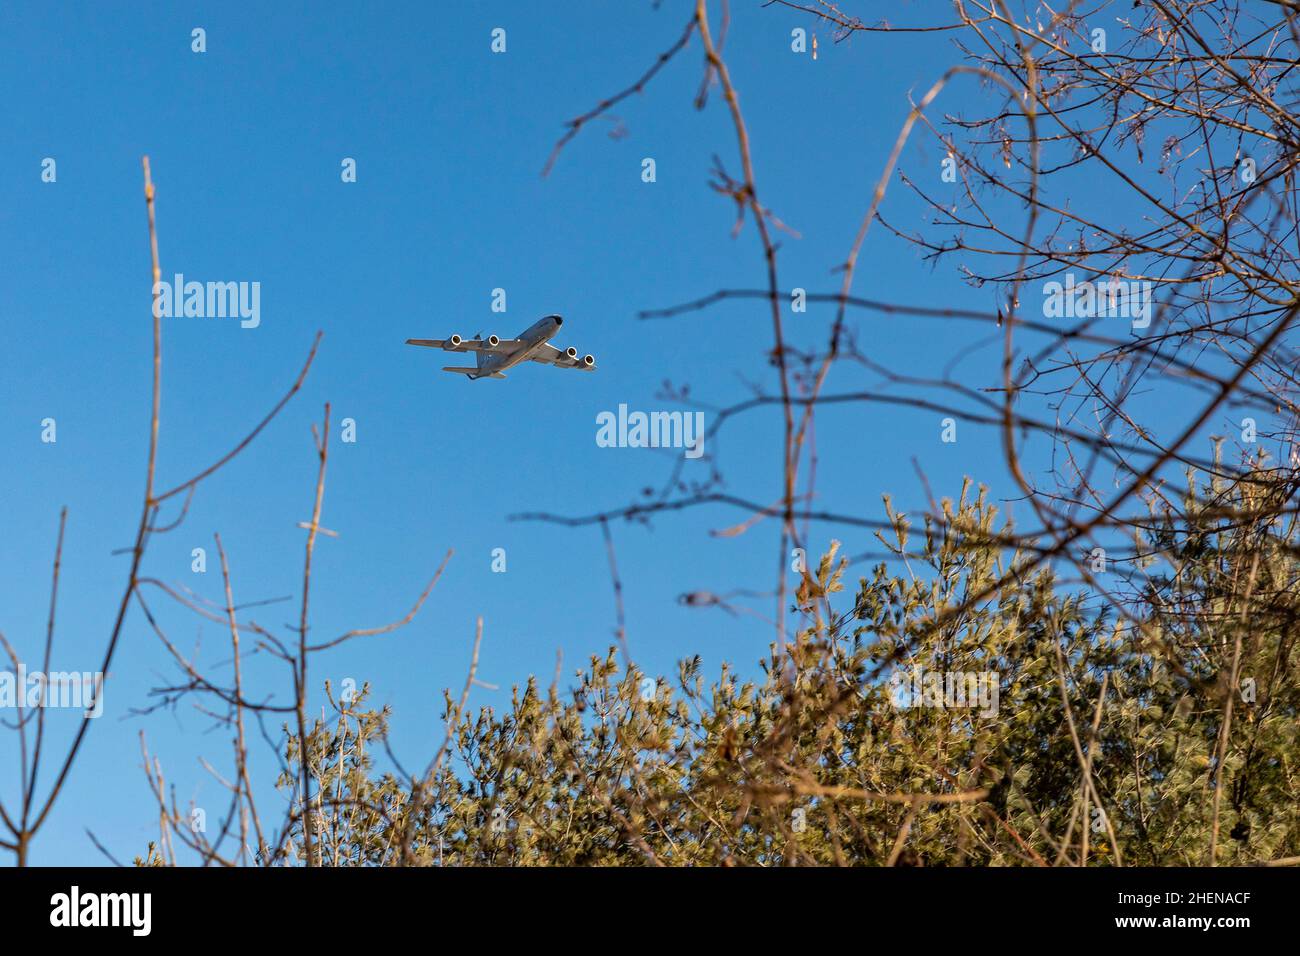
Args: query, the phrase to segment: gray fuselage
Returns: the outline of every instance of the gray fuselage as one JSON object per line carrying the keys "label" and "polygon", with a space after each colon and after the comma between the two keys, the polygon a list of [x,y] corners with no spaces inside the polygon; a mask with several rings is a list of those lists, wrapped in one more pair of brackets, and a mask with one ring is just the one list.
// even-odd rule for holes
{"label": "gray fuselage", "polygon": [[562,316],[548,315],[539,320],[519,335],[520,347],[508,354],[481,352],[477,353],[478,377],[505,371],[529,359],[538,348],[549,341],[558,331],[563,322]]}

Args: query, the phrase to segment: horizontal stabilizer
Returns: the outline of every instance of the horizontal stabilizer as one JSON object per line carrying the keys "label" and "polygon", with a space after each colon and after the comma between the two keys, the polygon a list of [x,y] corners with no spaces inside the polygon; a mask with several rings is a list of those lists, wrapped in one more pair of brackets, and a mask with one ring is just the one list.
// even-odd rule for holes
{"label": "horizontal stabilizer", "polygon": [[472,378],[485,378],[504,379],[507,377],[503,373],[497,372],[485,375],[480,375],[478,367],[443,367],[443,371],[466,375]]}

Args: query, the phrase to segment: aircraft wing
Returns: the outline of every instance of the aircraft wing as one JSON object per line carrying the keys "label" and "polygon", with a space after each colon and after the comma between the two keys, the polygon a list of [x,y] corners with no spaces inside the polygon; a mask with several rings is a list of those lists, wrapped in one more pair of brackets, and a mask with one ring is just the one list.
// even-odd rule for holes
{"label": "aircraft wing", "polygon": [[522,345],[521,339],[501,339],[496,346],[490,345],[486,340],[474,339],[465,339],[455,346],[451,345],[450,340],[424,339],[408,339],[405,344],[443,349],[447,351],[462,352],[470,351],[503,354],[510,354]]}
{"label": "aircraft wing", "polygon": [[594,362],[590,365],[586,364],[583,358],[579,356],[572,357],[566,352],[548,344],[543,344],[528,357],[533,361],[543,364],[553,365],[560,368],[575,368],[583,370],[588,370],[594,367]]}

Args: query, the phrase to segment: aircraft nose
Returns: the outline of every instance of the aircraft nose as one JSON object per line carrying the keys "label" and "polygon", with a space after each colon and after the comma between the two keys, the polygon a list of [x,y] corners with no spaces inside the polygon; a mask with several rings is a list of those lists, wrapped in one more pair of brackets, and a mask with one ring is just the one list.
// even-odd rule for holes
{"label": "aircraft nose", "polygon": [[553,317],[556,327],[562,326],[563,322],[563,318],[557,315]]}

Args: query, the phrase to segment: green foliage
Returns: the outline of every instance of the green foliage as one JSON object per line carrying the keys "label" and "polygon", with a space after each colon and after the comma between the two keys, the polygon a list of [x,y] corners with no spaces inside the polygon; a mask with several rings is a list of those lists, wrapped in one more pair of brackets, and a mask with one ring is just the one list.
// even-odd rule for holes
{"label": "green foliage", "polygon": [[[943,522],[927,518],[920,529],[885,503],[894,533],[877,537],[896,555],[850,585],[835,542],[795,594],[802,627],[784,650],[773,644],[752,680],[726,666],[707,684],[696,656],[646,696],[641,671],[611,651],[592,660],[567,693],[530,681],[513,691],[508,708],[466,712],[447,694],[448,756],[415,780],[371,769],[390,715],[354,700],[333,723],[317,722],[306,745],[324,813],[318,851],[325,864],[540,865],[907,865],[1109,864],[1182,865],[1207,863],[1246,864],[1300,854],[1300,683],[1294,643],[1299,612],[1293,521],[1275,518],[1287,492],[1263,474],[1232,486],[1191,484],[1180,523],[1156,507],[1125,567],[1070,586],[1030,553],[1003,548],[1007,536],[982,491],[943,503]],[[999,696],[995,715],[967,707],[900,706],[888,678],[919,670],[937,674],[996,673]],[[283,784],[290,787],[301,756],[292,740]],[[1112,578],[1130,583],[1130,595],[1101,594]],[[1215,785],[1221,785],[1215,836]]]}

